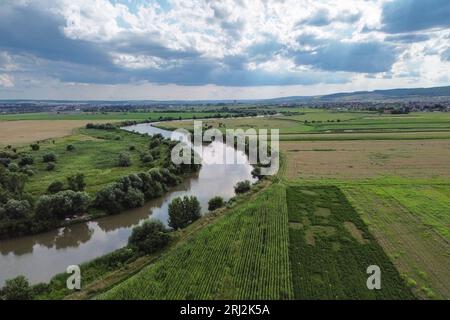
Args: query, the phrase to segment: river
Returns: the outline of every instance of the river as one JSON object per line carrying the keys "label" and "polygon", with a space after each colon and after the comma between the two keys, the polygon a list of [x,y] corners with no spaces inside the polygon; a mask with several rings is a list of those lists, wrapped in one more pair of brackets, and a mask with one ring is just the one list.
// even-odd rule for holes
{"label": "river", "polygon": [[[0,287],[4,284],[5,280],[21,275],[26,276],[31,283],[47,282],[57,273],[65,272],[67,266],[80,264],[111,252],[125,246],[132,229],[150,217],[159,219],[166,223],[168,218],[168,205],[174,197],[188,195],[196,195],[202,207],[202,213],[206,213],[208,200],[217,195],[222,196],[226,201],[234,195],[234,186],[238,181],[247,180],[254,181],[251,175],[252,167],[248,162],[245,154],[220,142],[216,141],[203,147],[202,158],[202,166],[199,172],[186,179],[182,183],[160,198],[147,202],[144,207],[126,211],[120,214],[97,219],[84,223],[80,223],[41,234],[3,241],[0,241]],[[172,137],[172,132],[154,127],[150,124],[138,124],[123,129],[152,135],[159,133],[166,137]],[[235,156],[238,164],[210,164],[221,148],[229,155]]]}

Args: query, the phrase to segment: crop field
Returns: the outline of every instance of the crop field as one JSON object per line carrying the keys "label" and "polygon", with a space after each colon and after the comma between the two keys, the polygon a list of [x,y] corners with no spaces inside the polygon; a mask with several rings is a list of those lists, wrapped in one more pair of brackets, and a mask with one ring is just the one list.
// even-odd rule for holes
{"label": "crop field", "polygon": [[288,220],[284,187],[277,185],[259,194],[255,199],[233,210],[216,222],[206,227],[165,255],[157,262],[99,297],[107,299],[288,299],[293,298],[291,277],[288,252]]}
{"label": "crop field", "polygon": [[358,180],[386,176],[393,176],[407,178],[450,178],[450,140],[404,140],[372,141],[358,140],[356,141],[309,141],[281,142],[281,149],[287,156],[287,164],[286,177],[293,179],[299,178],[306,179],[331,179]]}
{"label": "crop field", "polygon": [[343,186],[342,188],[348,199],[361,215],[372,233],[392,260],[416,295],[422,298],[429,298],[450,299],[450,243],[449,238],[450,200],[449,185],[415,185],[411,186],[387,185],[374,185]]}
{"label": "crop field", "polygon": [[88,122],[97,123],[102,121],[72,120],[28,120],[26,121],[0,121],[0,145],[9,145],[30,143],[36,141],[63,137],[71,135],[73,133],[74,129],[85,126]]}
{"label": "crop field", "polygon": [[194,115],[199,118],[202,117],[211,116],[211,112],[158,112],[153,112],[54,112],[50,113],[46,112],[34,113],[8,114],[0,114],[0,121],[35,120],[109,120],[115,120],[119,121],[130,120],[151,120],[156,121],[163,117],[171,117],[174,119],[191,119]]}
{"label": "crop field", "polygon": [[[289,253],[291,264],[294,295],[295,299],[410,299],[415,298],[383,250],[372,236],[358,214],[348,202],[343,194],[335,187],[322,187],[290,186],[287,190],[287,201],[289,216],[289,236],[290,240]],[[368,290],[366,283],[368,277],[367,268],[372,265],[378,265],[381,270],[381,290]]]}
{"label": "crop field", "polygon": [[[143,171],[143,165],[139,158],[139,150],[144,150],[148,149],[148,139],[142,136],[120,130],[109,132],[104,130],[86,129],[79,129],[76,134],[66,137],[58,139],[46,141],[40,143],[40,150],[32,152],[30,146],[24,146],[18,149],[18,152],[26,152],[32,155],[35,160],[34,167],[35,175],[30,176],[25,189],[33,195],[39,195],[45,192],[48,186],[55,181],[60,181],[64,182],[68,176],[81,172],[85,175],[86,182],[87,186],[86,191],[91,192],[97,191],[107,184],[114,181],[120,176],[126,175],[131,173]],[[42,156],[48,152],[53,152],[57,155],[56,168],[51,171],[46,170],[46,163],[43,162]],[[123,152],[130,154],[131,158],[131,166],[127,167],[119,167],[117,164],[118,155]],[[72,151],[67,151],[66,148],[70,143],[76,148]],[[129,150],[129,146],[136,146],[134,151]],[[152,167],[157,165],[157,163],[146,164]]]}

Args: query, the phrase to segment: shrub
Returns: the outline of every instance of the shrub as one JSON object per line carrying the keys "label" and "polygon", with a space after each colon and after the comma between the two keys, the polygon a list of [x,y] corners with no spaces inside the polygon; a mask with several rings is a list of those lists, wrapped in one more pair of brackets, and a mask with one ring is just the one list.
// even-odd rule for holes
{"label": "shrub", "polygon": [[201,217],[201,210],[199,202],[195,196],[186,196],[184,198],[179,197],[172,200],[172,201],[169,205],[169,226],[175,229],[179,229],[184,228],[194,221]]}
{"label": "shrub", "polygon": [[118,159],[118,165],[121,167],[127,167],[131,166],[131,158],[129,154],[125,153],[120,153]]}
{"label": "shrub", "polygon": [[167,245],[170,239],[170,234],[169,236],[168,231],[162,222],[158,220],[149,220],[144,222],[141,226],[138,226],[133,229],[128,241],[130,247],[138,251],[146,254],[150,254],[155,252]]}
{"label": "shrub", "polygon": [[130,146],[129,147],[129,151],[135,151],[136,149],[137,148],[133,145],[132,145]]}
{"label": "shrub", "polygon": [[70,176],[67,178],[68,186],[69,189],[75,191],[84,191],[85,187],[86,187],[85,178],[84,174],[80,173],[77,173],[77,174]]}
{"label": "shrub", "polygon": [[51,183],[47,189],[47,192],[51,194],[53,194],[57,193],[61,191],[63,191],[64,187],[64,183],[60,181],[55,181]]}
{"label": "shrub", "polygon": [[208,209],[209,211],[213,211],[224,206],[224,200],[222,197],[218,196],[215,197],[209,200],[208,205]]}
{"label": "shrub", "polygon": [[88,208],[90,204],[90,198],[85,192],[77,192],[70,190],[65,190],[52,195],[44,195],[39,198],[36,204],[35,215],[39,218],[46,220],[63,219],[68,216],[85,212]]}
{"label": "shrub", "polygon": [[153,159],[152,155],[148,152],[145,152],[140,154],[140,160],[144,163],[149,163],[153,161]]}
{"label": "shrub", "polygon": [[52,171],[56,168],[56,164],[53,162],[48,162],[47,165],[46,169],[48,170],[46,171]]}
{"label": "shrub", "polygon": [[18,165],[14,163],[10,163],[8,166],[9,171],[13,172],[17,172],[19,169]]}
{"label": "shrub", "polygon": [[11,163],[11,159],[9,158],[0,158],[0,165],[3,165],[5,167],[9,167],[7,166]]}
{"label": "shrub", "polygon": [[19,166],[32,165],[34,162],[34,157],[29,154],[26,154],[22,155],[19,161]]}
{"label": "shrub", "polygon": [[263,178],[263,175],[261,175],[261,167],[258,166],[254,168],[251,173],[252,175],[252,177],[259,179],[259,180]]}
{"label": "shrub", "polygon": [[50,162],[56,162],[57,160],[56,154],[52,152],[49,152],[43,155],[43,161],[47,163]]}
{"label": "shrub", "polygon": [[2,290],[4,299],[9,300],[28,300],[32,299],[32,291],[29,283],[27,279],[23,276],[19,276],[13,279],[6,280],[4,288]]}
{"label": "shrub", "polygon": [[66,150],[69,151],[74,151],[75,150],[75,146],[71,144],[70,144],[66,146]]}
{"label": "shrub", "polygon": [[251,182],[247,180],[239,182],[238,182],[236,186],[234,188],[236,193],[239,194],[245,193],[249,191],[251,188]]}
{"label": "shrub", "polygon": [[38,151],[40,149],[40,145],[36,143],[32,144],[30,146],[33,152],[34,151]]}
{"label": "shrub", "polygon": [[13,220],[17,220],[26,218],[31,212],[31,207],[30,203],[26,200],[17,200],[11,199],[5,204],[4,208],[6,217]]}

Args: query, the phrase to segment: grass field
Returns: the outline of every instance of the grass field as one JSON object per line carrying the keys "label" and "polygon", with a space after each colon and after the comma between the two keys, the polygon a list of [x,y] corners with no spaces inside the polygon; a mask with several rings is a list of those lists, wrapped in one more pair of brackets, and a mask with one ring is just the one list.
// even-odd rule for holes
{"label": "grass field", "polygon": [[[108,131],[82,128],[84,129],[78,129],[76,134],[67,137],[41,142],[39,151],[31,151],[30,146],[24,146],[18,149],[18,153],[22,151],[31,154],[35,160],[33,167],[35,174],[29,180],[26,185],[26,190],[35,196],[39,195],[45,192],[48,186],[55,181],[65,181],[67,177],[81,171],[85,176],[87,186],[86,191],[91,192],[95,192],[105,185],[116,180],[120,176],[142,171],[151,167],[157,166],[159,159],[145,165],[139,159],[139,150],[148,150],[148,138],[121,130],[113,131]],[[43,162],[42,156],[48,152],[54,152],[57,156],[56,168],[52,171],[46,171],[47,164]],[[131,166],[127,167],[120,167],[117,165],[118,155],[123,152],[129,153],[131,157]],[[70,143],[75,147],[75,151],[67,151],[66,148]],[[136,146],[134,151],[129,150],[129,146]]]}
{"label": "grass field", "polygon": [[8,121],[27,120],[123,120],[151,120],[156,121],[160,119],[160,117],[171,117],[174,119],[189,119],[195,116],[199,118],[213,115],[207,112],[71,112],[54,112],[50,113],[42,112],[40,113],[8,114],[0,114],[0,120]]}
{"label": "grass field", "polygon": [[166,254],[157,262],[149,266],[136,275],[102,295],[102,299],[289,299],[293,297],[288,252],[288,229],[285,191],[282,186],[274,186],[250,201],[229,213],[216,222],[199,231],[185,242]]}
{"label": "grass field", "polygon": [[419,185],[405,186],[375,184],[369,185],[345,186],[341,188],[368,225],[370,230],[394,263],[416,295],[422,298],[431,298],[450,299],[450,244],[448,232],[450,224],[449,185]]}
{"label": "grass field", "polygon": [[[289,231],[290,243],[289,250],[295,299],[410,299],[414,297],[403,281],[392,263],[372,236],[359,216],[337,187],[302,187],[292,186],[287,189],[287,200],[289,215]],[[382,277],[381,290],[368,290],[366,283],[368,277],[367,268],[372,265],[380,266]]]}

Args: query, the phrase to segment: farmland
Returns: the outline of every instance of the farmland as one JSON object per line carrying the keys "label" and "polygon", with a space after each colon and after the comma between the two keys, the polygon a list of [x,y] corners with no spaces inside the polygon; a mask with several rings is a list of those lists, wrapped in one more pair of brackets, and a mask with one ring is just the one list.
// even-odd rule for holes
{"label": "farmland", "polygon": [[[367,224],[370,230],[394,263],[416,295],[422,298],[433,298],[448,299],[450,295],[450,265],[450,243],[448,239],[449,200],[448,195],[449,185],[424,186],[416,185],[412,186],[384,185],[375,184],[362,186],[346,186],[341,188]],[[419,210],[418,206],[428,206]]]}
{"label": "farmland", "polygon": [[157,262],[145,268],[139,273],[101,296],[105,299],[288,299],[292,298],[292,287],[288,253],[288,228],[285,190],[280,186],[274,186],[260,194],[250,202],[234,209],[215,223],[201,230],[185,242],[166,254]]}
{"label": "farmland", "polygon": [[[295,299],[409,299],[413,297],[393,265],[368,230],[366,226],[339,190],[334,187],[302,187],[292,186],[287,189],[287,200],[289,215],[289,231],[290,245],[289,249],[291,264]],[[382,271],[383,277],[381,290],[368,290],[366,285],[367,275],[366,270],[369,265],[378,265]]]}

